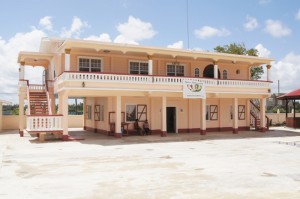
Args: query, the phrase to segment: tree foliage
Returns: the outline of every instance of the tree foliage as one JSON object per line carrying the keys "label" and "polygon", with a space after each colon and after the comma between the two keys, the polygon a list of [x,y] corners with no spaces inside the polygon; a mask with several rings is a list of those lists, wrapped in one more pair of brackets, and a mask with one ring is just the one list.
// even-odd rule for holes
{"label": "tree foliage", "polygon": [[[258,52],[257,50],[253,48],[249,49],[246,48],[244,43],[230,43],[232,44],[221,46],[216,46],[214,49],[215,52],[225,53],[241,55],[258,56]],[[255,80],[260,79],[262,75],[264,72],[262,66],[253,66],[251,69],[251,79]]]}

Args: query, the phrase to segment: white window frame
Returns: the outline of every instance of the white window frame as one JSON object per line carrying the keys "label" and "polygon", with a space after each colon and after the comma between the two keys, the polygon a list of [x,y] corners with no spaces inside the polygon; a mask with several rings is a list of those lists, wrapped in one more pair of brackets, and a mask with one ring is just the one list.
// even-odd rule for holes
{"label": "white window frame", "polygon": [[78,56],[77,59],[77,71],[82,72],[86,72],[88,71],[80,71],[79,60],[82,59],[89,59],[89,70],[88,72],[91,72],[91,60],[94,59],[101,60],[100,71],[98,72],[102,72],[104,71],[103,68],[104,70],[103,66],[104,68],[103,58],[99,57],[82,56],[81,56]]}
{"label": "white window frame", "polygon": [[[228,72],[225,68],[222,73],[223,80],[224,79],[228,79]],[[224,78],[224,73],[226,73],[226,78]]]}
{"label": "white window frame", "polygon": [[180,64],[166,63],[166,70],[165,68],[166,72],[166,74],[165,72],[166,76],[170,76],[168,74],[168,65],[177,66],[183,66],[183,71],[184,69],[183,73],[183,76],[177,76],[177,71],[175,67],[175,76],[173,77],[184,77],[186,73],[185,67],[186,69],[186,64]]}
{"label": "white window frame", "polygon": [[[200,77],[200,68],[198,67],[197,66],[194,70],[194,76],[197,77]],[[196,69],[198,72],[197,76],[196,75]]]}
{"label": "white window frame", "polygon": [[[138,65],[139,69],[138,74],[132,74],[133,75],[149,75],[149,65],[148,61],[142,60],[129,60],[128,63],[128,74],[131,74],[131,68],[129,67],[131,66],[130,63],[133,62],[138,62],[139,64],[139,67]],[[141,72],[141,65],[140,64],[143,63],[144,63],[148,65],[148,67],[147,74],[143,74],[139,73]]]}

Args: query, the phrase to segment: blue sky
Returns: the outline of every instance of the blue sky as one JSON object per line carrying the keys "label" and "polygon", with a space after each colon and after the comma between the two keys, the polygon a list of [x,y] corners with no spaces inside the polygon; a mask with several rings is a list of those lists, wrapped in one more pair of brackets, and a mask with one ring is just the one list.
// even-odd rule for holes
{"label": "blue sky", "polygon": [[[101,0],[95,1],[83,0],[62,1],[54,0],[50,1],[30,0],[25,1],[17,0],[4,1],[0,0],[1,5],[0,22],[1,27],[0,36],[0,66],[3,72],[0,76],[0,80],[3,84],[0,88],[0,99],[12,100],[14,94],[6,95],[2,93],[17,93],[18,65],[16,61],[18,50],[26,50],[37,51],[41,37],[69,37],[85,39],[92,39],[104,41],[133,43],[141,45],[181,48],[188,49],[188,31],[189,33],[189,48],[213,51],[214,46],[228,44],[234,42],[244,42],[247,48],[257,48],[262,56],[270,57],[275,59],[271,72],[274,90],[277,86],[277,80],[281,80],[281,91],[289,91],[300,87],[298,78],[300,73],[300,0],[253,0],[249,1],[237,0],[188,0],[188,20],[189,24],[187,27],[187,0]],[[28,73],[28,78],[38,79],[37,75]]]}

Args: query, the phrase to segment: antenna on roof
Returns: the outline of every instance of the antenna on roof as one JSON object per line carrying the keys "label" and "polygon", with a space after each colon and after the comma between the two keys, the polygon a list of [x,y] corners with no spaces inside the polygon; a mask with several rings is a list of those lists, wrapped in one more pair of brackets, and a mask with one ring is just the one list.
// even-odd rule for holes
{"label": "antenna on roof", "polygon": [[189,5],[188,0],[186,0],[186,16],[187,24],[186,22],[187,28],[187,44],[189,50]]}

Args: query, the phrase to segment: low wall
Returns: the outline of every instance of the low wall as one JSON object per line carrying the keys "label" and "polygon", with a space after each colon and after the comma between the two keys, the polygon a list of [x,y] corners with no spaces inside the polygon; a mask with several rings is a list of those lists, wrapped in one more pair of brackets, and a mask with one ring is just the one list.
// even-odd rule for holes
{"label": "low wall", "polygon": [[[271,121],[272,118],[272,122],[273,126],[275,124],[281,124],[286,121],[286,114],[284,113],[278,113],[280,114],[274,113],[266,113],[266,117],[267,115]],[[294,115],[293,113],[289,113],[288,116],[289,117],[293,117]],[[300,117],[300,113],[296,113],[296,117]]]}
{"label": "low wall", "polygon": [[[17,115],[3,115],[2,118],[2,129],[5,130],[10,130],[19,129],[19,116]],[[83,115],[69,115],[68,120],[69,124],[69,128],[83,128],[83,123],[84,123],[83,119]],[[26,118],[25,116],[24,126],[26,126]]]}

